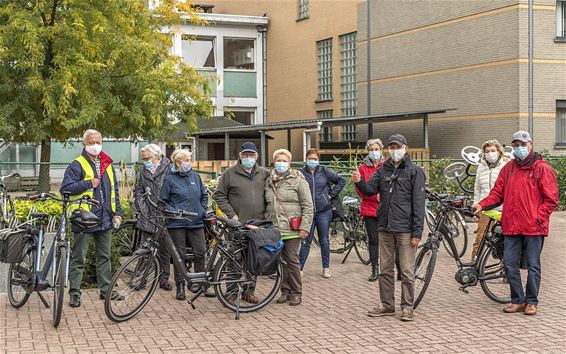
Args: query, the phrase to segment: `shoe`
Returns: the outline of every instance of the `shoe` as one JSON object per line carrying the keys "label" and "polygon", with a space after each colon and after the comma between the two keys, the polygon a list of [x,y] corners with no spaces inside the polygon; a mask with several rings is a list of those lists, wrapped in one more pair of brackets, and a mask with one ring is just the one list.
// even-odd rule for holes
{"label": "shoe", "polygon": [[290,296],[288,294],[282,293],[280,297],[275,302],[279,304],[286,303],[290,300]]}
{"label": "shoe", "polygon": [[510,313],[525,312],[525,309],[526,305],[524,304],[511,304],[502,309],[504,313]]}
{"label": "shoe", "polygon": [[169,281],[168,279],[164,279],[160,282],[159,286],[162,290],[163,289],[167,291],[171,291],[172,290],[172,286]]}
{"label": "shoe", "polygon": [[183,282],[175,284],[177,288],[176,293],[176,299],[181,301],[186,299],[185,290],[185,286],[184,282]]}
{"label": "shoe", "polygon": [[258,304],[259,302],[259,300],[255,295],[253,291],[249,291],[248,293],[244,293],[242,297],[242,300],[248,303],[253,304]]}
{"label": "shoe", "polygon": [[[125,299],[123,295],[121,295],[115,291],[113,291],[111,296],[111,300],[114,301],[121,301]],[[100,300],[105,300],[106,296],[105,294],[100,293],[99,296]]]}
{"label": "shoe", "polygon": [[404,310],[403,308],[402,314],[400,320],[403,321],[413,321],[414,319],[413,309],[409,308],[405,308]]}
{"label": "shoe", "polygon": [[524,311],[525,315],[536,315],[537,311],[537,306],[533,304],[527,304]]}
{"label": "shoe", "polygon": [[292,306],[297,306],[301,304],[301,296],[299,295],[294,295],[296,296],[292,296],[289,302],[289,305]]}
{"label": "shoe", "polygon": [[212,298],[216,297],[216,293],[209,288],[204,291],[203,295],[208,298]]}
{"label": "shoe", "polygon": [[321,275],[325,278],[329,278],[331,277],[331,273],[329,268],[323,268],[323,275]]}
{"label": "shoe", "polygon": [[76,308],[81,306],[81,302],[80,298],[81,296],[82,295],[74,293],[76,294],[71,294],[70,297],[69,306],[73,308]]}
{"label": "shoe", "polygon": [[300,272],[301,274],[301,278],[303,278],[304,273],[302,269]]}
{"label": "shoe", "polygon": [[397,273],[396,281],[397,279],[397,281],[401,281],[402,279],[400,271],[399,273]]}
{"label": "shoe", "polygon": [[368,281],[373,282],[377,281],[378,279],[378,272],[377,267],[372,267],[372,272],[368,280]]}
{"label": "shoe", "polygon": [[373,317],[395,316],[395,310],[393,309],[386,309],[382,307],[378,307],[380,308],[375,308],[372,310],[368,311],[368,316]]}

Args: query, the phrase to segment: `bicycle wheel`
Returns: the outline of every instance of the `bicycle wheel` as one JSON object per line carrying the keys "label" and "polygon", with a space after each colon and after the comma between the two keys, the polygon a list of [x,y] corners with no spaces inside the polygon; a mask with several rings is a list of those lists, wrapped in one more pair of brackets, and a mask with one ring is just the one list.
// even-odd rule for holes
{"label": "bicycle wheel", "polygon": [[141,255],[135,254],[124,262],[113,277],[110,285],[108,294],[112,296],[106,296],[105,303],[105,312],[108,318],[115,322],[122,322],[130,319],[139,313],[148,302],[156,290],[158,283],[158,279],[160,272],[158,259],[151,253]]}
{"label": "bicycle wheel", "polygon": [[415,265],[415,272],[414,291],[415,295],[414,308],[416,309],[422,300],[430,283],[433,274],[437,256],[437,249],[428,244],[421,249],[416,258]]}
{"label": "bicycle wheel", "polygon": [[[232,256],[233,260],[223,256],[219,260],[215,266],[213,277],[213,282],[217,283],[214,287],[217,297],[224,306],[233,311],[237,311],[236,304],[237,295],[242,287],[242,291],[239,311],[243,313],[251,312],[259,310],[273,300],[280,288],[283,274],[281,264],[279,261],[277,270],[275,274],[266,276],[255,276],[246,271],[246,248],[240,248],[235,251]],[[246,296],[251,293],[260,301],[256,304],[245,302]]]}
{"label": "bicycle wheel", "polygon": [[448,215],[446,223],[445,222],[446,227],[440,228],[444,235],[443,239],[443,243],[444,247],[449,254],[453,257],[455,257],[449,246],[446,238],[451,238],[454,242],[459,258],[463,257],[466,252],[467,248],[468,240],[467,229],[460,214],[455,211],[451,211]]}
{"label": "bicycle wheel", "polygon": [[351,241],[348,236],[349,228],[347,223],[340,219],[336,219],[331,222],[329,230],[329,234],[330,252],[335,253],[343,253]]}
{"label": "bicycle wheel", "polygon": [[[482,289],[487,297],[493,301],[504,304],[511,302],[510,287],[506,275],[503,260],[497,257],[498,253],[490,246],[488,246],[483,253],[479,265],[479,278]],[[526,280],[526,275],[522,276],[523,280]],[[520,271],[523,273],[527,271]]]}
{"label": "bicycle wheel", "polygon": [[358,216],[355,220],[353,227],[353,237],[355,241],[354,246],[358,257],[363,264],[368,265],[370,262],[369,247],[368,240],[368,236],[363,223],[362,219]]}
{"label": "bicycle wheel", "polygon": [[56,252],[56,268],[55,281],[53,289],[53,294],[54,296],[52,310],[53,308],[53,323],[54,327],[58,327],[61,319],[63,306],[65,287],[66,282],[67,258],[67,246],[59,246]]}
{"label": "bicycle wheel", "polygon": [[9,303],[15,308],[20,308],[26,303],[33,291],[32,284],[33,286],[33,272],[34,266],[33,259],[34,259],[31,246],[29,246],[25,253],[21,262],[11,264],[8,273],[8,288],[7,288]]}
{"label": "bicycle wheel", "polygon": [[134,251],[136,250],[137,246],[135,238],[135,225],[132,223],[125,223],[118,228],[119,229],[114,229],[112,233],[113,246],[117,248],[120,256],[131,256]]}

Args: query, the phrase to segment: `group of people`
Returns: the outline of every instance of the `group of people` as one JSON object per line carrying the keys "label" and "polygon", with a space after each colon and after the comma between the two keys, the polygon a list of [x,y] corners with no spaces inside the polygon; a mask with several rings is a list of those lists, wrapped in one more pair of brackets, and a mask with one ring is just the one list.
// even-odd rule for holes
{"label": "group of people", "polygon": [[[241,145],[237,164],[224,172],[212,197],[226,217],[245,223],[252,220],[268,219],[280,230],[284,244],[282,251],[283,278],[280,297],[275,302],[295,306],[302,303],[302,276],[315,230],[321,247],[322,277],[331,278],[330,263],[329,229],[333,216],[333,199],[338,197],[347,182],[340,174],[320,164],[318,150],[312,149],[307,152],[305,166],[298,171],[291,168],[292,155],[288,150],[278,149],[272,155],[272,170],[258,165],[258,149],[251,141]],[[368,311],[369,317],[395,316],[395,264],[401,281],[401,321],[413,321],[414,283],[414,265],[417,247],[422,237],[425,211],[425,172],[409,158],[407,138],[397,133],[390,137],[387,145],[389,158],[385,158],[382,140],[372,139],[367,142],[368,155],[351,176],[361,200],[361,212],[367,229],[371,266],[370,281],[378,281],[381,306]],[[503,207],[504,263],[511,290],[512,304],[504,308],[506,313],[521,312],[535,315],[540,284],[540,256],[544,239],[548,234],[550,215],[558,205],[558,190],[555,172],[538,153],[534,152],[529,132],[519,131],[512,135],[513,161],[506,160],[501,143],[491,139],[482,145],[483,157],[477,173],[473,208],[478,214],[481,210]],[[61,189],[75,196],[88,194],[102,203],[91,208],[102,222],[93,230],[80,230],[73,225],[75,235],[70,268],[70,307],[80,307],[80,286],[89,237],[93,237],[96,245],[96,268],[101,300],[107,296],[111,276],[110,251],[112,226],[117,227],[123,219],[118,194],[118,185],[111,158],[102,151],[102,135],[94,130],[87,130],[83,137],[83,153],[67,167]],[[198,173],[192,169],[192,156],[190,150],[176,149],[168,160],[157,144],[148,144],[141,150],[144,167],[140,172],[134,191],[136,206],[143,214],[151,214],[152,208],[144,196],[147,189],[169,209],[195,212],[198,216],[186,221],[174,220],[166,226],[180,256],[184,257],[188,244],[193,248],[195,272],[203,272],[206,247],[203,220],[206,216],[209,196]],[[168,250],[162,245],[158,252],[162,270],[158,286],[165,290],[172,290]],[[185,300],[185,280],[179,270],[175,270],[176,299]],[[147,238],[157,230],[148,219],[141,217],[137,225]],[[522,255],[527,259],[528,277],[525,296],[519,269]],[[475,254],[487,223],[485,216],[480,216],[476,241],[471,253]],[[245,290],[241,300],[251,303],[259,302],[251,286]],[[120,295],[110,294],[113,299]]]}

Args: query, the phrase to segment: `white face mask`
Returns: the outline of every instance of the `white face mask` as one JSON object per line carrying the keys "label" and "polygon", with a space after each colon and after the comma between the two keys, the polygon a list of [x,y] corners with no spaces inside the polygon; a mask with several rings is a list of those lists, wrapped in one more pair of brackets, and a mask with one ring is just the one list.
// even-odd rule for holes
{"label": "white face mask", "polygon": [[93,144],[91,145],[87,145],[85,148],[86,152],[93,156],[98,156],[102,150],[102,145],[100,144]]}
{"label": "white face mask", "polygon": [[405,154],[405,148],[400,148],[402,149],[395,149],[397,150],[389,149],[389,154],[394,162],[398,162],[402,160],[404,158]]}
{"label": "white face mask", "polygon": [[498,160],[499,156],[498,152],[487,152],[489,153],[485,153],[484,156],[487,161],[491,163],[494,163]]}

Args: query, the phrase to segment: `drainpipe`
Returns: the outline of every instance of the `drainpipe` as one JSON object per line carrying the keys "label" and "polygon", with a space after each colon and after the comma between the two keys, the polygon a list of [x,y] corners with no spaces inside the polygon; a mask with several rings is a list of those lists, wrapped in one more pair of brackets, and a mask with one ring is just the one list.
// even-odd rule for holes
{"label": "drainpipe", "polygon": [[263,65],[262,74],[262,84],[263,96],[262,94],[263,102],[262,123],[267,123],[267,108],[266,104],[267,92],[267,84],[266,86],[267,78],[267,26],[263,25],[257,27],[258,32],[260,32],[262,37],[262,67]]}
{"label": "drainpipe", "polygon": [[534,80],[533,74],[534,74],[533,56],[534,50],[534,21],[533,4],[533,0],[529,0],[528,3],[528,130],[533,138],[533,113],[534,107],[533,109],[534,92],[533,88]]}
{"label": "drainpipe", "polygon": [[[371,0],[367,0],[367,20],[366,24],[367,40],[367,53],[366,57],[367,65],[367,95],[366,97],[367,101],[366,106],[367,104],[367,115],[371,115],[371,37],[370,33],[371,27]],[[368,139],[373,139],[373,124],[369,122],[368,127]]]}

